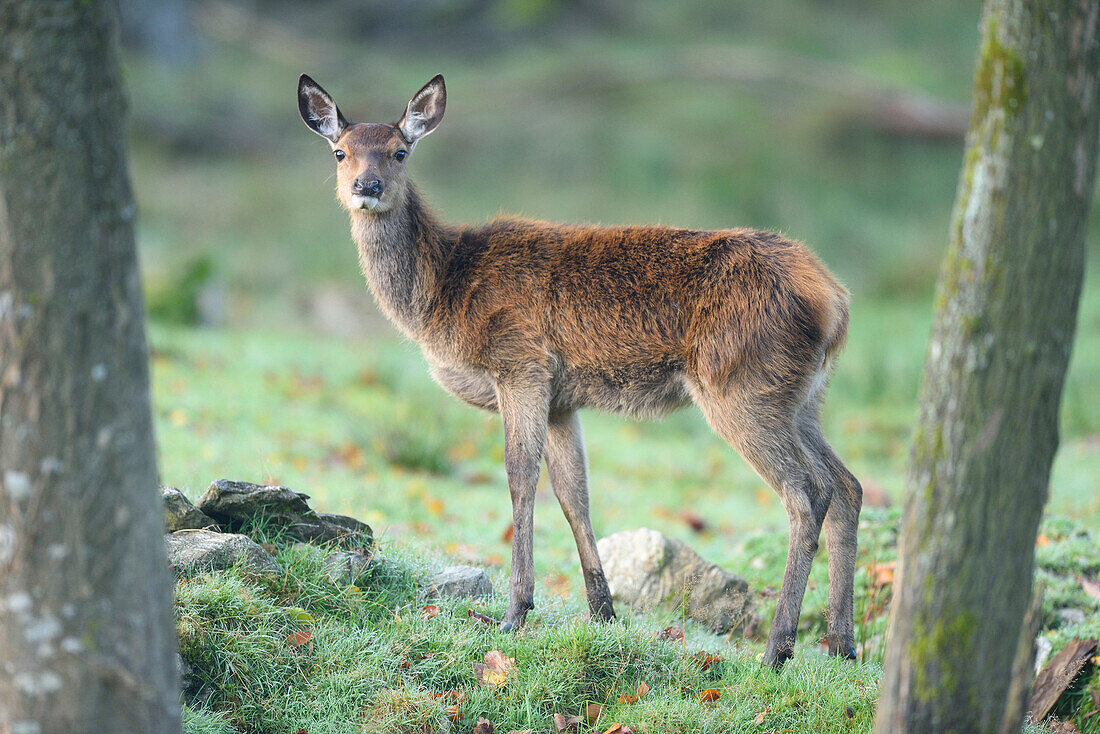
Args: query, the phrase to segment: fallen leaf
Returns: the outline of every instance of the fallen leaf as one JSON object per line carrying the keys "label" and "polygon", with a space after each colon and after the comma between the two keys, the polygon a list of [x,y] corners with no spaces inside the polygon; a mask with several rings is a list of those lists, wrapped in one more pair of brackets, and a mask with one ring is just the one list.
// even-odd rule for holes
{"label": "fallen leaf", "polygon": [[603,713],[603,707],[600,703],[591,702],[586,705],[585,712],[585,719],[587,724],[592,725],[598,722]]}
{"label": "fallen leaf", "polygon": [[708,688],[699,694],[699,700],[703,703],[708,703],[716,701],[722,694],[716,689],[712,688]]}
{"label": "fallen leaf", "polygon": [[473,730],[473,734],[494,734],[495,729],[493,724],[483,717],[479,717]]}
{"label": "fallen leaf", "polygon": [[761,725],[764,723],[768,709],[765,710],[756,714],[754,718],[754,725]]}
{"label": "fallen leaf", "polygon": [[454,705],[447,706],[444,710],[445,715],[453,722],[457,722],[464,717],[461,707],[457,704],[452,704]]}
{"label": "fallen leaf", "polygon": [[285,615],[292,620],[307,623],[313,623],[315,620],[311,614],[305,610],[299,607],[292,607],[285,610]]}
{"label": "fallen leaf", "polygon": [[511,730],[506,734],[533,734],[535,730],[529,729],[522,730]]}
{"label": "fallen leaf", "polygon": [[1050,545],[1051,541],[1047,536],[1041,534],[1036,537],[1036,547],[1044,547]]}
{"label": "fallen leaf", "polygon": [[682,641],[684,638],[683,630],[678,626],[674,625],[664,629],[657,633],[657,640]]}
{"label": "fallen leaf", "polygon": [[483,624],[494,626],[500,626],[501,622],[472,609],[468,609],[468,618],[473,621]]}
{"label": "fallen leaf", "polygon": [[1078,577],[1078,581],[1085,592],[1088,596],[1094,599],[1100,599],[1100,584],[1097,583],[1087,578],[1082,577]]}
{"label": "fallen leaf", "polygon": [[433,618],[439,614],[441,610],[439,606],[433,605],[426,605],[422,610],[422,615],[424,619],[429,619]]}
{"label": "fallen leaf", "polygon": [[493,688],[503,685],[507,680],[509,671],[514,667],[514,659],[509,658],[499,651],[494,650],[485,654],[485,664],[475,664],[475,674],[479,684],[487,688]]}
{"label": "fallen leaf", "polygon": [[628,726],[618,723],[613,723],[610,727],[603,732],[603,734],[633,734],[635,730]]}
{"label": "fallen leaf", "polygon": [[646,682],[642,680],[638,685],[636,689],[636,694],[639,699],[647,693],[649,692],[650,688]]}
{"label": "fallen leaf", "polygon": [[711,665],[721,662],[722,658],[716,654],[711,654],[701,650],[690,657],[700,664],[702,671],[706,671]]}
{"label": "fallen leaf", "polygon": [[896,566],[896,561],[875,564],[870,567],[870,574],[872,578],[872,583],[875,588],[882,587],[893,583]]}
{"label": "fallen leaf", "polygon": [[289,635],[288,640],[290,643],[296,646],[303,646],[311,640],[313,632],[312,628],[305,628]]}
{"label": "fallen leaf", "polygon": [[584,723],[583,717],[579,716],[573,716],[567,717],[559,713],[554,713],[553,718],[556,729],[559,733],[570,729],[579,729],[580,725]]}
{"label": "fallen leaf", "polygon": [[698,533],[706,532],[710,529],[709,525],[702,517],[691,511],[686,511],[681,514],[680,518],[690,527],[693,532]]}

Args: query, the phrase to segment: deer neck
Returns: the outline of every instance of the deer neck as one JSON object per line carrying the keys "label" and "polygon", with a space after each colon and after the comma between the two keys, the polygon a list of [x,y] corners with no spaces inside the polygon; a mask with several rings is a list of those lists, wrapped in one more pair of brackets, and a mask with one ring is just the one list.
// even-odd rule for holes
{"label": "deer neck", "polygon": [[423,336],[427,317],[433,301],[441,271],[447,239],[447,232],[424,207],[417,192],[410,183],[404,205],[380,215],[357,211],[351,213],[353,237],[358,247],[360,264],[372,293],[385,315],[404,333],[417,341]]}

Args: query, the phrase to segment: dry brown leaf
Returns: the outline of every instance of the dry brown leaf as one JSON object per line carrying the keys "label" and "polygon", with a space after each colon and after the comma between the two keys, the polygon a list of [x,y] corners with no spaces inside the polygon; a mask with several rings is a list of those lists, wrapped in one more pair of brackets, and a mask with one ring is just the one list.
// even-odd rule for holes
{"label": "dry brown leaf", "polygon": [[288,640],[290,643],[296,646],[303,646],[311,640],[313,633],[312,628],[305,628],[289,635]]}
{"label": "dry brown leaf", "polygon": [[870,575],[872,578],[873,587],[877,588],[892,584],[894,580],[894,575],[896,568],[896,561],[875,564],[870,567]]}
{"label": "dry brown leaf", "polygon": [[483,717],[479,717],[473,730],[473,734],[494,734],[495,728],[493,724]]}
{"label": "dry brown leaf", "polygon": [[458,721],[465,716],[457,703],[446,707],[445,706],[444,713],[453,723]]}
{"label": "dry brown leaf", "polygon": [[422,610],[422,617],[425,619],[429,619],[433,618],[439,614],[441,610],[439,606],[433,605],[426,605]]}
{"label": "dry brown leaf", "polygon": [[502,685],[507,682],[508,674],[514,665],[514,659],[509,658],[499,651],[495,650],[486,653],[484,664],[475,664],[475,674],[479,684],[487,688],[494,688]]}
{"label": "dry brown leaf", "polygon": [[635,702],[647,693],[651,689],[644,680],[637,685],[635,694],[623,694],[618,697],[617,702],[620,704],[630,704]]}
{"label": "dry brown leaf", "polygon": [[682,641],[684,638],[683,630],[677,625],[673,625],[664,629],[657,633],[657,640]]}
{"label": "dry brown leaf", "polygon": [[603,732],[603,734],[633,734],[635,730],[628,726],[618,723],[613,723],[610,727]]}
{"label": "dry brown leaf", "polygon": [[722,659],[719,655],[708,653],[704,651],[699,651],[690,657],[699,663],[702,671],[705,671],[712,665],[722,661]]}
{"label": "dry brown leaf", "polygon": [[680,518],[690,527],[693,532],[698,533],[706,532],[710,529],[709,524],[701,517],[697,514],[691,511],[686,511],[681,514]]}
{"label": "dry brown leaf", "polygon": [[765,710],[756,714],[754,718],[754,725],[763,725],[768,709]]}
{"label": "dry brown leaf", "polygon": [[573,729],[579,729],[580,725],[584,723],[584,718],[580,716],[572,716],[568,717],[556,712],[553,716],[555,726],[557,731],[561,732]]}
{"label": "dry brown leaf", "polygon": [[472,621],[492,626],[500,626],[500,622],[486,615],[472,609],[468,609],[468,618]]}
{"label": "dry brown leaf", "polygon": [[703,703],[708,703],[716,701],[722,694],[716,689],[712,688],[708,688],[699,694],[699,700]]}
{"label": "dry brown leaf", "polygon": [[1044,547],[1050,545],[1051,541],[1047,536],[1041,534],[1036,537],[1036,547]]}
{"label": "dry brown leaf", "polygon": [[586,705],[585,712],[585,719],[587,724],[592,725],[598,722],[603,713],[603,707],[600,703],[591,702]]}

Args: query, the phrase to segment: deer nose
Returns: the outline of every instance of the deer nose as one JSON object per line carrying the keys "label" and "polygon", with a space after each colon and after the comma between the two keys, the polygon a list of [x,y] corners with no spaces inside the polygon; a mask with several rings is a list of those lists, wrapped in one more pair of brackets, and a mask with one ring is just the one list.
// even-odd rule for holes
{"label": "deer nose", "polygon": [[353,184],[353,192],[359,195],[376,198],[380,197],[384,189],[382,181],[378,179],[364,180],[357,178]]}

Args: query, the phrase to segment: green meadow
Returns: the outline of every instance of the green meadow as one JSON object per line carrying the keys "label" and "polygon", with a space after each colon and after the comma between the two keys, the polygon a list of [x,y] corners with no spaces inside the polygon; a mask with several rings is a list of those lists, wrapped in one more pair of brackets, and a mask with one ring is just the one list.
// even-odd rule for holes
{"label": "green meadow", "polygon": [[[130,92],[132,175],[140,212],[138,231],[148,305],[161,479],[195,498],[218,477],[281,484],[310,495],[314,508],[356,516],[374,527],[384,559],[352,593],[323,580],[320,549],[294,548],[272,536],[288,575],[278,586],[234,572],[188,579],[177,587],[178,621],[185,655],[205,664],[204,698],[189,703],[186,727],[193,732],[470,731],[481,714],[498,729],[552,731],[552,714],[576,715],[592,702],[605,707],[586,732],[622,723],[644,731],[869,731],[873,715],[896,538],[939,259],[944,249],[963,146],[961,136],[901,132],[883,122],[898,97],[965,116],[977,43],[977,4],[883,2],[661,3],[510,2],[485,4],[474,21],[438,2],[401,13],[340,3],[202,4],[196,14],[201,54],[185,66],[133,49],[124,63]],[[852,290],[851,336],[833,375],[824,413],[825,433],[867,490],[857,581],[857,664],[837,663],[820,653],[826,586],[824,551],[814,567],[795,659],[779,676],[759,667],[762,639],[721,639],[668,611],[597,626],[584,621],[583,586],[571,534],[543,477],[535,517],[536,608],[525,631],[510,637],[468,621],[469,602],[442,602],[440,614],[425,620],[416,584],[433,568],[460,561],[487,568],[499,593],[480,611],[500,618],[509,564],[510,509],[499,418],[460,404],[431,382],[415,344],[401,340],[370,305],[343,214],[334,200],[332,156],[299,120],[294,91],[301,71],[324,85],[352,120],[388,122],[398,118],[408,97],[437,71],[448,80],[448,109],[442,125],[409,158],[410,175],[444,219],[477,222],[505,212],[552,220],[775,229],[809,244]],[[786,514],[771,491],[690,407],[658,423],[584,413],[596,536],[645,526],[684,539],[704,557],[750,580],[765,619],[781,578],[786,548]],[[1048,587],[1044,633],[1057,648],[1074,634],[1097,634],[1096,601],[1077,583],[1100,572],[1094,533],[1100,532],[1100,360],[1100,220],[1094,215],[1088,243],[1091,259],[1067,384],[1039,572]],[[515,659],[515,670],[500,690],[479,687],[471,669],[491,649]],[[1100,731],[1087,691],[1094,679],[1065,708],[1084,733]],[[292,609],[308,611],[309,646],[288,641],[302,626]],[[1055,612],[1068,607],[1087,611],[1085,623],[1065,625]],[[658,642],[655,632],[682,625],[684,642]],[[644,680],[651,690],[634,704],[617,702]],[[700,650],[723,658],[705,670],[692,655]],[[457,697],[463,717],[451,723],[446,709]],[[708,704],[698,699],[710,687],[722,695]]]}

